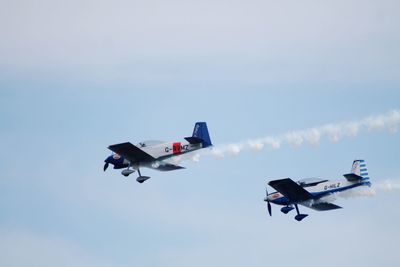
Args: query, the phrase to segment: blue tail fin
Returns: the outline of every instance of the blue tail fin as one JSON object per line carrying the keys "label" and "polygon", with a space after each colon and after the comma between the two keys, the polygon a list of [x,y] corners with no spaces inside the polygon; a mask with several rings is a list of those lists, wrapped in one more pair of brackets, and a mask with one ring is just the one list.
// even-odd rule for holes
{"label": "blue tail fin", "polygon": [[364,179],[369,179],[369,178],[368,172],[365,160],[354,160],[353,163],[351,170],[351,173],[353,173],[360,176]]}
{"label": "blue tail fin", "polygon": [[204,148],[207,147],[212,146],[212,143],[209,134],[206,122],[197,122],[195,125],[193,132],[192,137],[185,138],[191,143],[202,143],[202,147]]}
{"label": "blue tail fin", "polygon": [[363,181],[365,184],[370,185],[368,172],[367,169],[365,160],[354,160],[352,165],[351,172],[352,173],[346,174],[343,176],[349,181],[354,182],[358,182]]}

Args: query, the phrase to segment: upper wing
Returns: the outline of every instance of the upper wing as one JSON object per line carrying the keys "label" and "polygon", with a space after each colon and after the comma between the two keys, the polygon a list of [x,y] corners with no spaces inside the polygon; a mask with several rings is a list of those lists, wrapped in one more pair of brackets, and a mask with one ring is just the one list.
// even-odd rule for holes
{"label": "upper wing", "polygon": [[312,203],[308,204],[306,201],[305,203],[301,203],[301,205],[303,205],[312,209],[319,211],[323,211],[336,209],[343,208],[339,206],[332,203],[324,202],[316,203]]}
{"label": "upper wing", "polygon": [[154,169],[154,170],[165,171],[169,171],[181,169],[183,169],[185,168],[177,165],[166,163],[163,162],[156,166],[150,165],[147,167]]}
{"label": "upper wing", "polygon": [[126,143],[117,144],[109,146],[108,148],[114,152],[124,157],[131,162],[152,161],[156,160],[155,159],[155,158],[142,150],[129,142],[124,142]]}
{"label": "upper wing", "polygon": [[306,190],[298,184],[289,178],[285,178],[287,179],[283,179],[271,181],[268,184],[279,192],[288,197],[290,201],[296,202],[300,202],[308,200],[313,199],[313,196]]}

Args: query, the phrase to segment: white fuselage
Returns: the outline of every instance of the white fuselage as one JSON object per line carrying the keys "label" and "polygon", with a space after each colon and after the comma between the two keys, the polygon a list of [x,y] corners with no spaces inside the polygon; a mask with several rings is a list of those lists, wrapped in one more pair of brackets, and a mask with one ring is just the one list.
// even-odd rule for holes
{"label": "white fuselage", "polygon": [[197,144],[191,144],[186,141],[182,141],[184,142],[167,142],[154,145],[145,146],[139,146],[143,151],[149,154],[155,158],[160,160],[174,156],[176,156],[197,150],[202,148],[202,144],[201,143]]}

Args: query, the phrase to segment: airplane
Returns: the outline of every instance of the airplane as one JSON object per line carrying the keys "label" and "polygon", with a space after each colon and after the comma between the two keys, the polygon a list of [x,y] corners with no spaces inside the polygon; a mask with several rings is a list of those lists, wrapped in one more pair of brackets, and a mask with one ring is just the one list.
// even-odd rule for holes
{"label": "airplane", "polygon": [[278,191],[269,194],[266,188],[266,196],[264,200],[267,204],[268,213],[272,217],[271,207],[271,203],[285,206],[281,208],[281,212],[286,214],[295,208],[297,213],[295,219],[299,222],[309,215],[307,214],[301,214],[299,211],[298,205],[302,205],[315,210],[320,211],[332,210],[342,208],[323,198],[331,194],[348,190],[361,186],[371,186],[368,174],[365,160],[354,160],[352,165],[351,172],[343,175],[345,179],[330,181],[330,180],[315,178],[308,178],[300,180],[296,182],[289,178],[270,181],[268,185]]}
{"label": "airplane", "polygon": [[129,142],[111,145],[108,148],[115,153],[105,159],[104,171],[106,171],[110,164],[114,165],[113,169],[125,169],[120,173],[126,177],[136,171],[138,172],[137,182],[142,183],[150,178],[149,176],[141,176],[140,167],[145,167],[161,171],[171,171],[185,168],[180,166],[166,162],[166,159],[198,150],[204,148],[211,147],[212,145],[206,122],[197,122],[195,125],[192,136],[183,138],[186,140],[184,141],[171,142],[153,141],[144,141],[135,146]]}

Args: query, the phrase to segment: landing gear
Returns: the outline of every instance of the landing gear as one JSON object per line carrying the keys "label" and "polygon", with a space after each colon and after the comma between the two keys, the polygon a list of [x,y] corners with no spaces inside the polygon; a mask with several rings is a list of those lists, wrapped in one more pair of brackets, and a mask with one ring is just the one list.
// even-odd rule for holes
{"label": "landing gear", "polygon": [[138,172],[139,176],[136,180],[138,181],[136,182],[142,183],[147,180],[151,178],[148,176],[142,176],[138,167]]}
{"label": "landing gear", "polygon": [[282,207],[281,210],[282,213],[286,214],[295,208],[291,207],[293,206],[284,206],[286,207]]}
{"label": "landing gear", "polygon": [[298,206],[296,203],[295,206],[297,214],[295,217],[295,219],[298,221],[300,221],[309,215],[307,214],[300,214],[299,211]]}
{"label": "landing gear", "polygon": [[134,169],[130,169],[130,165],[127,169],[122,170],[121,174],[125,176],[126,177],[127,177],[134,172],[136,171]]}
{"label": "landing gear", "polygon": [[[142,173],[141,175],[139,167],[138,165],[137,169],[139,176],[136,180],[138,183],[142,183],[147,180],[151,178],[148,176],[142,176]],[[120,173],[124,176],[127,177],[131,174],[135,172],[135,169],[131,169],[131,168],[130,164],[127,169],[124,170]]]}
{"label": "landing gear", "polygon": [[[140,172],[139,166],[137,166],[137,169],[139,176],[136,180],[138,181],[136,182],[142,183],[147,180],[151,178],[148,176],[142,176]],[[128,168],[123,170],[121,173],[123,175],[126,177],[127,177],[134,172],[135,172],[135,169],[131,169],[131,166],[128,166]]]}

